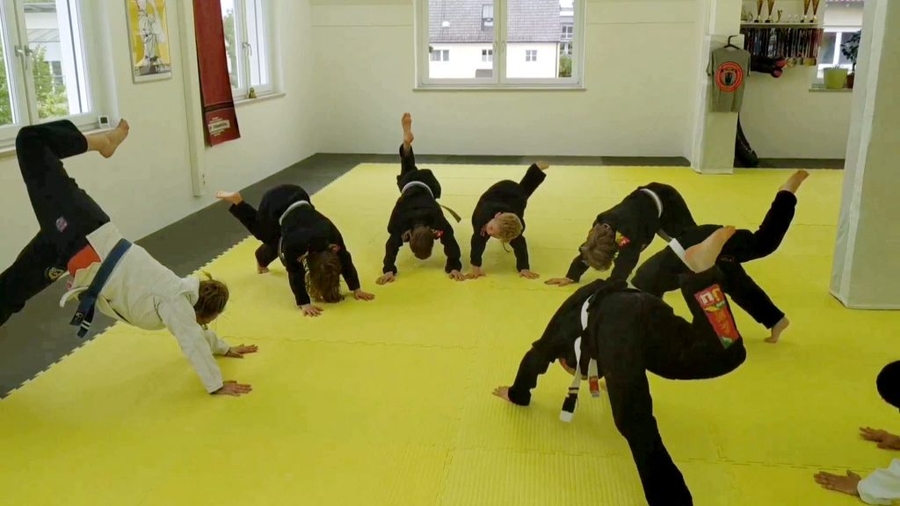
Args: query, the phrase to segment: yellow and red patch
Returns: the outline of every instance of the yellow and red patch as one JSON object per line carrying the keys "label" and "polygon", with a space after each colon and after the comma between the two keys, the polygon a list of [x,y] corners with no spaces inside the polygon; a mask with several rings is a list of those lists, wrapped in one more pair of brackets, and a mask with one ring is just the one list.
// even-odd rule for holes
{"label": "yellow and red patch", "polygon": [[620,248],[625,246],[629,244],[630,243],[630,239],[619,232],[616,232],[616,242],[617,244]]}
{"label": "yellow and red patch", "polygon": [[732,314],[727,303],[726,297],[717,283],[708,288],[695,294],[695,298],[708,317],[709,321],[724,347],[728,347],[741,339]]}

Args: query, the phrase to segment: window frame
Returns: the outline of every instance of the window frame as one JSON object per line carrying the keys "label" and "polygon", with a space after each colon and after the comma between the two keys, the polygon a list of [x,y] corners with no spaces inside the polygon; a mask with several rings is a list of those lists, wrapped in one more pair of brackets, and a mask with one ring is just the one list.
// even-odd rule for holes
{"label": "window frame", "polygon": [[[492,65],[493,75],[488,78],[433,78],[429,76],[430,64],[430,45],[429,0],[415,0],[414,33],[416,72],[414,89],[446,89],[451,90],[482,89],[584,89],[584,58],[583,49],[585,45],[586,8],[587,0],[575,0],[573,8],[573,37],[565,42],[572,42],[573,50],[570,56],[572,63],[572,77],[536,78],[507,78],[507,35],[508,27],[507,20],[508,0],[493,0],[494,32]],[[556,47],[555,53],[559,52],[559,39],[553,42]]]}
{"label": "window frame", "polygon": [[[102,67],[96,63],[98,41],[104,32],[96,30],[97,23],[82,0],[65,0],[74,19],[70,19],[70,26],[73,32],[75,65],[84,72],[80,84],[85,89],[79,93],[88,104],[87,112],[47,118],[39,118],[39,107],[34,80],[34,70],[30,60],[31,52],[25,13],[25,3],[21,0],[0,0],[0,37],[3,47],[10,106],[14,118],[20,118],[20,122],[0,126],[0,148],[8,148],[14,145],[17,134],[23,127],[60,120],[70,120],[80,131],[90,131],[100,129],[99,118],[110,105],[104,98],[107,94],[103,92],[103,81],[98,70]],[[18,53],[23,47],[28,49]]]}
{"label": "window frame", "polygon": [[[274,7],[271,0],[233,0],[234,6],[235,45],[237,45],[237,61],[238,87],[232,86],[232,95],[234,100],[242,100],[248,98],[250,87],[254,88],[257,97],[277,94],[275,57],[273,43],[275,39],[274,34]],[[268,83],[259,85],[252,85],[251,57],[254,49],[249,40],[249,29],[246,15],[248,2],[257,2],[262,13],[256,15],[262,17],[263,36],[266,47],[266,62]]]}

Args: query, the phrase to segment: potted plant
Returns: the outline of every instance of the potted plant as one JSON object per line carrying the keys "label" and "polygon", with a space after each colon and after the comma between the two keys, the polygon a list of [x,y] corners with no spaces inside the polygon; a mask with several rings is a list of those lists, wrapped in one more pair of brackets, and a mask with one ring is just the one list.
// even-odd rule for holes
{"label": "potted plant", "polygon": [[857,62],[860,41],[861,35],[861,31],[858,31],[853,34],[842,44],[841,51],[844,57],[848,59],[852,65],[852,69],[847,77],[847,88],[853,89],[855,77],[855,70]]}
{"label": "potted plant", "polygon": [[837,66],[824,69],[824,83],[825,89],[832,90],[839,90],[844,88],[846,84],[848,75],[848,69]]}

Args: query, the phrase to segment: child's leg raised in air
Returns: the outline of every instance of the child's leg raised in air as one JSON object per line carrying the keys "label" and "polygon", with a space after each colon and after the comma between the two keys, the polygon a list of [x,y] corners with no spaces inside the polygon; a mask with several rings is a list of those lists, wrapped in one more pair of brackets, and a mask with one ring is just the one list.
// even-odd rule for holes
{"label": "child's leg raised in air", "polygon": [[794,173],[779,190],[772,203],[758,230],[754,233],[747,230],[739,230],[722,251],[723,257],[730,257],[739,264],[767,256],[774,252],[780,245],[788,230],[795,214],[797,199],[795,194],[804,180],[809,176],[805,170],[799,170]]}
{"label": "child's leg raised in air", "polygon": [[412,119],[410,113],[404,113],[401,120],[401,124],[403,131],[403,140],[399,151],[401,159],[401,171],[398,177],[398,186],[403,176],[408,173],[417,170],[414,152],[413,153],[412,144],[414,140],[414,136],[412,132]]}

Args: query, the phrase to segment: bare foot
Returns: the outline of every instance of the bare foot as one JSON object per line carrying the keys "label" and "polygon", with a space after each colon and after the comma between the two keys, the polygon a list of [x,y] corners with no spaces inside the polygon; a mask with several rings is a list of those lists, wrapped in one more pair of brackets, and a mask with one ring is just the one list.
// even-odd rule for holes
{"label": "bare foot", "polygon": [[243,200],[239,192],[218,191],[214,196],[218,199],[230,203],[234,205],[240,204]]}
{"label": "bare foot", "polygon": [[796,193],[802,183],[809,175],[807,171],[803,170],[796,170],[787,181],[780,189],[782,191],[787,191],[792,193]]}
{"label": "bare foot", "polygon": [[771,336],[765,339],[765,342],[773,344],[777,343],[779,339],[782,332],[790,325],[790,321],[784,316],[771,330]]}
{"label": "bare foot", "polygon": [[732,226],[726,226],[718,229],[701,243],[686,249],[684,262],[696,273],[703,272],[713,267],[724,245],[737,230]]}
{"label": "bare foot", "polygon": [[105,158],[110,158],[115,152],[117,148],[125,139],[129,133],[130,127],[126,120],[121,119],[116,128],[112,131],[104,134],[106,137],[106,142],[98,150],[101,155]]}
{"label": "bare foot", "polygon": [[265,274],[269,272],[269,269],[266,267],[264,267],[257,265],[257,272],[260,274]]}
{"label": "bare foot", "polygon": [[543,161],[540,161],[536,163],[537,167],[542,171],[546,171],[550,166],[547,162]]}
{"label": "bare foot", "polygon": [[403,144],[407,147],[411,145],[414,140],[414,136],[411,130],[412,121],[410,113],[404,113],[401,122],[403,130]]}

